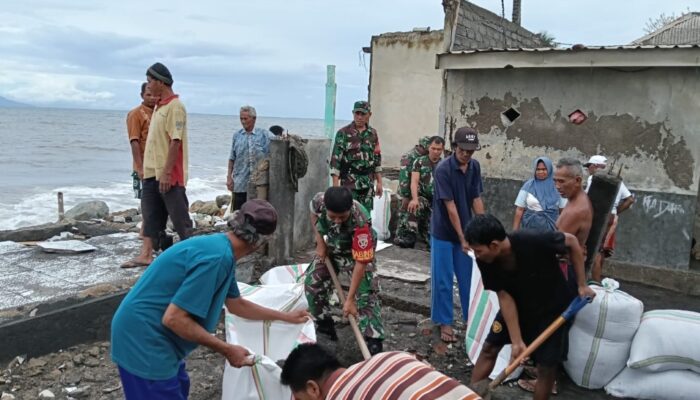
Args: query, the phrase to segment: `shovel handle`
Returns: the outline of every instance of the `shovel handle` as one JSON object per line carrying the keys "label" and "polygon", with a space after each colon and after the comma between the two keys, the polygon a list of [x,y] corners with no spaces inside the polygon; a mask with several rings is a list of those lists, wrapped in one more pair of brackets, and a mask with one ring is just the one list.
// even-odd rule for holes
{"label": "shovel handle", "polygon": [[553,322],[511,363],[489,384],[489,389],[494,389],[499,385],[528,357],[559,328],[569,320],[588,303],[593,300],[589,297],[582,298],[577,296],[571,303],[567,309]]}
{"label": "shovel handle", "polygon": [[[361,333],[356,319],[354,315],[348,315],[348,319],[349,321],[356,340],[364,359],[367,360],[371,357],[369,350]],[[345,295],[330,258],[327,257],[325,261],[332,280],[341,303],[345,304]]]}

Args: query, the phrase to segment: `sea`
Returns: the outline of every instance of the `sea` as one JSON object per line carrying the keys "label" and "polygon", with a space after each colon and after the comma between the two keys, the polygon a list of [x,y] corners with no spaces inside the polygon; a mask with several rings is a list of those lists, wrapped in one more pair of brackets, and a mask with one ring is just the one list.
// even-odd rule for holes
{"label": "sea", "polygon": [[[125,124],[127,111],[31,108],[0,108],[0,226],[0,231],[56,221],[58,217],[57,193],[62,191],[66,210],[81,202],[89,200],[103,200],[114,211],[139,207],[139,200],[134,198],[132,187],[132,160]],[[190,203],[197,200],[212,201],[218,195],[226,193],[226,173],[232,135],[241,127],[237,115],[188,114],[189,154],[189,176],[187,192]],[[291,133],[311,138],[324,136],[324,122],[320,119],[282,118],[258,116],[256,126],[266,128],[278,124]],[[348,121],[336,121],[336,129],[348,123]]]}

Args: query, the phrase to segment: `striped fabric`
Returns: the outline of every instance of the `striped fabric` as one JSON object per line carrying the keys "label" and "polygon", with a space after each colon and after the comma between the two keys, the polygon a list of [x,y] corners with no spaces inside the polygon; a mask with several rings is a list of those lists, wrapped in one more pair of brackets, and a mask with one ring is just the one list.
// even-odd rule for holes
{"label": "striped fabric", "polygon": [[475,400],[481,398],[459,382],[435,370],[426,364],[417,360],[411,355],[400,352],[386,352],[377,354],[369,360],[352,366],[338,377],[329,391],[326,400],[433,400],[437,399],[452,400]]}

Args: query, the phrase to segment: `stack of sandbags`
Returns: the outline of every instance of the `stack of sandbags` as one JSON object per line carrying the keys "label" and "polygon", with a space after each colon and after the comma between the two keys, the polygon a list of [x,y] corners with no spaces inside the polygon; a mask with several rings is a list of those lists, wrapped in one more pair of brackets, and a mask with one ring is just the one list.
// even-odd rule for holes
{"label": "stack of sandbags", "polygon": [[590,285],[597,294],[592,303],[586,306],[577,314],[569,333],[569,346],[568,359],[564,364],[564,368],[574,383],[585,388],[594,389],[602,388],[623,370],[628,360],[633,339],[640,324],[643,312],[643,305],[641,301],[618,289],[619,283],[611,279],[604,279],[601,285]]}
{"label": "stack of sandbags", "polygon": [[[237,399],[248,400],[275,399],[292,399],[291,391],[280,383],[281,368],[275,363],[286,358],[298,344],[316,341],[314,325],[310,320],[303,324],[291,324],[279,321],[254,321],[241,318],[232,314],[225,310],[225,322],[227,342],[244,346],[256,357],[254,367],[233,368],[226,362],[222,387],[222,399],[227,400]],[[280,311],[289,311],[307,309],[308,305],[305,297],[303,283],[293,283],[251,286],[239,282],[238,286],[242,297],[259,305]],[[275,267],[267,273],[267,281],[290,281],[294,282],[302,276],[304,267],[296,266]]]}
{"label": "stack of sandbags", "polygon": [[605,387],[606,392],[614,396],[642,399],[676,400],[695,399],[700,398],[700,313],[678,310],[657,310],[647,312],[643,315],[641,324],[634,338],[626,368]]}

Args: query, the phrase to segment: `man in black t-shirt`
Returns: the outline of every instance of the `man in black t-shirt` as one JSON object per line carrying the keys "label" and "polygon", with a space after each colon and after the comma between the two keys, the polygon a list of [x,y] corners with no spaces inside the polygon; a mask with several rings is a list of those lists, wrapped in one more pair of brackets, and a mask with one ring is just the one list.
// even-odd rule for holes
{"label": "man in black t-shirt", "polygon": [[[569,274],[575,274],[579,296],[595,297],[595,292],[586,285],[583,253],[576,237],[568,233],[519,231],[507,235],[501,223],[493,215],[478,215],[473,218],[466,231],[466,239],[475,253],[485,289],[495,291],[499,297],[500,310],[494,321],[472,373],[472,383],[486,379],[493,369],[499,352],[503,346],[510,343],[512,347],[511,361],[515,359],[522,351],[562,313],[577,294],[567,282],[559,266],[559,256],[568,254],[573,265]],[[558,330],[531,355],[537,367],[538,378],[534,395],[534,399],[547,399],[554,384],[559,363],[566,359],[568,330],[563,327]]]}

